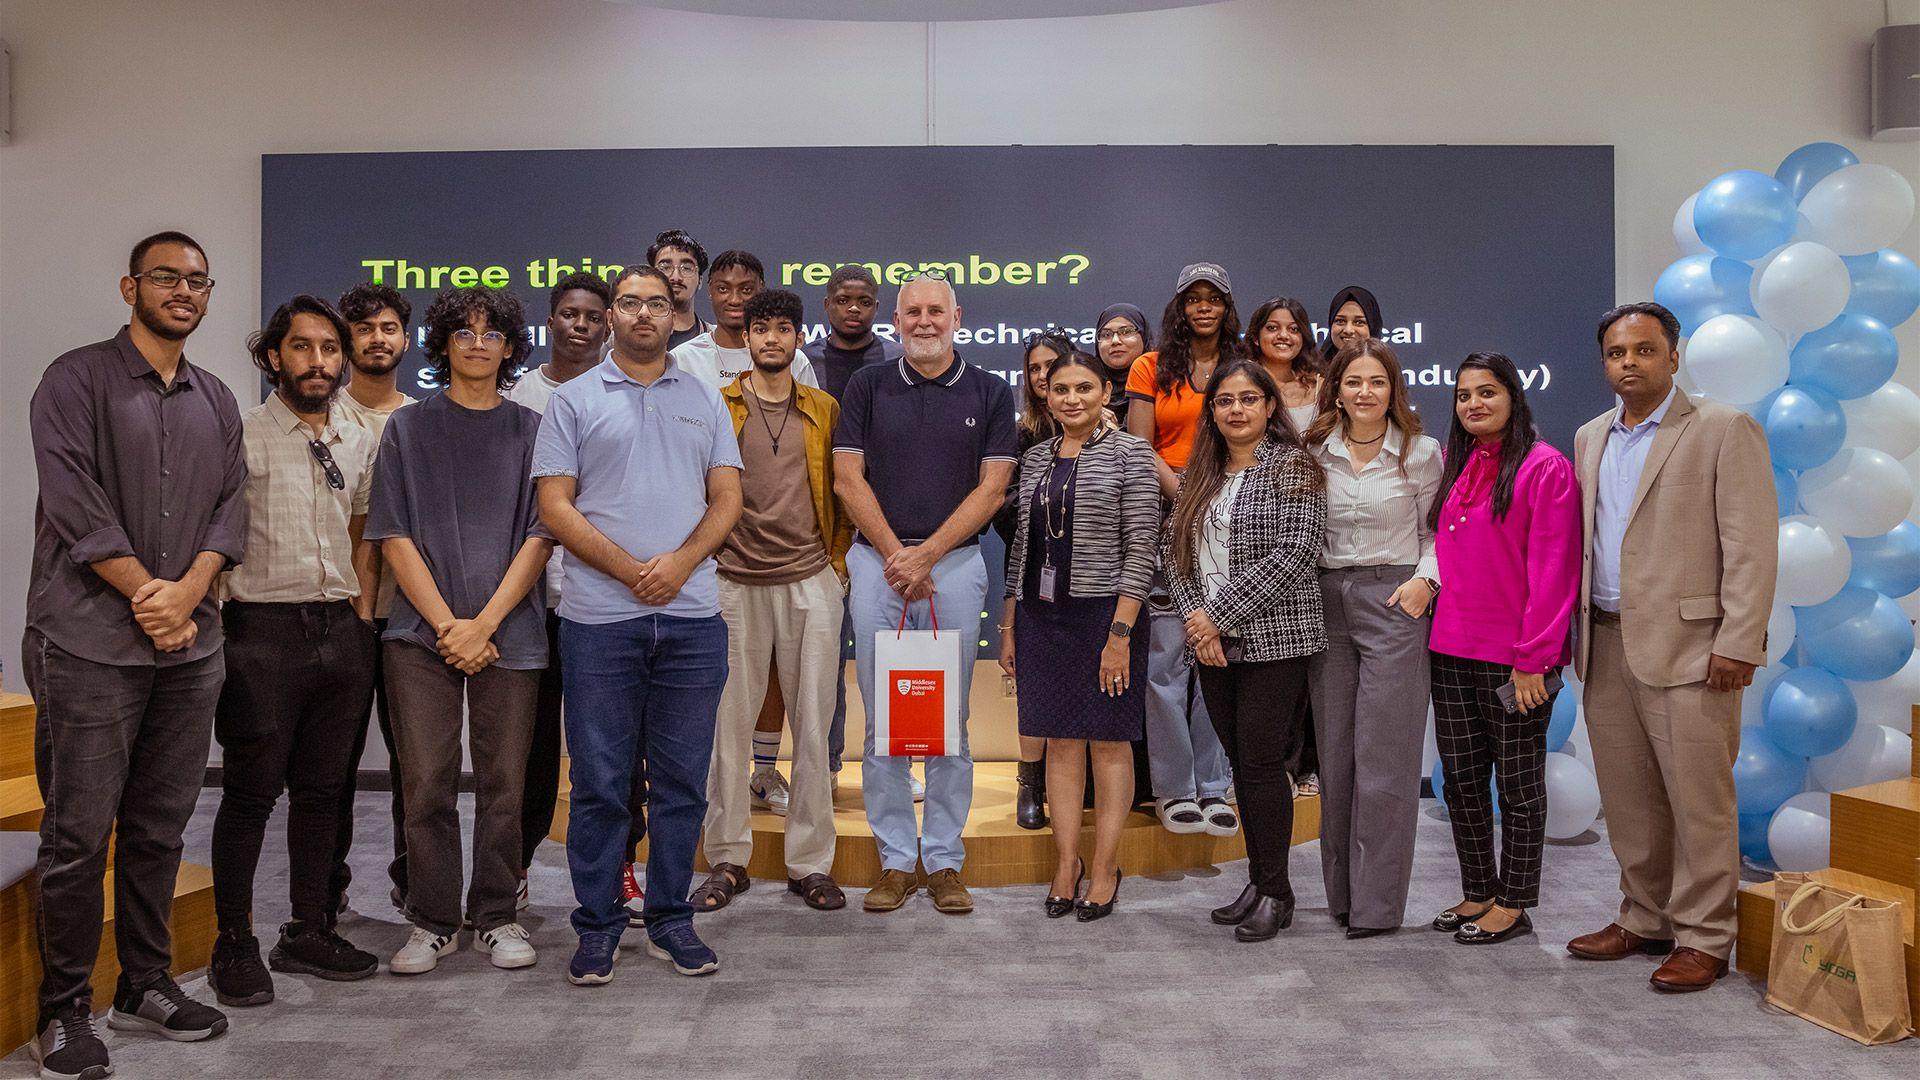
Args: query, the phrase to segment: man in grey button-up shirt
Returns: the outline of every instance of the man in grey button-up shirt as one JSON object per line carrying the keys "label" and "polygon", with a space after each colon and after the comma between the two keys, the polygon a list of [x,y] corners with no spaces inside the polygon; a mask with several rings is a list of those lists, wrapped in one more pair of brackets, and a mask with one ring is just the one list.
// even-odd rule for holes
{"label": "man in grey button-up shirt", "polygon": [[240,562],[246,521],[241,423],[233,394],[219,379],[185,361],[183,344],[205,314],[213,285],[201,247],[180,233],[162,233],[138,244],[119,288],[134,317],[113,339],[71,351],[52,362],[32,398],[30,416],[39,490],[24,653],[28,685],[37,703],[36,768],[46,806],[40,835],[41,1052],[47,1066],[105,1064],[105,1050],[85,1020],[100,937],[107,844],[117,828],[115,888],[116,940],[122,972],[110,1024],[167,1031],[176,1039],[203,1038],[226,1027],[219,1012],[180,996],[170,979],[170,911],[185,826],[201,785],[215,704],[224,678],[221,628],[209,589],[220,571]]}

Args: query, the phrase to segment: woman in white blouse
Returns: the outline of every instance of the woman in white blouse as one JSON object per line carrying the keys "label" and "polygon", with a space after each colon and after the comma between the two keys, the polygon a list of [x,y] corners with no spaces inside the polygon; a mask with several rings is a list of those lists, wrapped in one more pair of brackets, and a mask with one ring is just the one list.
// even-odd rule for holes
{"label": "woman in white blouse", "polygon": [[1350,938],[1370,937],[1398,927],[1404,915],[1415,839],[1429,683],[1428,639],[1430,607],[1439,584],[1429,512],[1443,472],[1439,444],[1425,435],[1408,401],[1402,368],[1390,347],[1375,338],[1343,347],[1322,382],[1321,411],[1309,430],[1307,442],[1326,471],[1328,500],[1327,543],[1321,558],[1320,582],[1329,647],[1313,659],[1308,680],[1317,731],[1322,804],[1321,851],[1329,909]]}

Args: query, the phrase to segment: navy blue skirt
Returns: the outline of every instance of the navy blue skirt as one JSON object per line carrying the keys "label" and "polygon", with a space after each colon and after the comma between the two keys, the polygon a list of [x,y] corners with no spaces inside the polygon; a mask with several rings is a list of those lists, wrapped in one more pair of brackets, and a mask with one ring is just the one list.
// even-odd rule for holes
{"label": "navy blue skirt", "polygon": [[1129,640],[1129,686],[1118,698],[1107,694],[1099,686],[1100,658],[1119,599],[1111,596],[1091,598],[1064,597],[1057,603],[1028,598],[1018,601],[1014,626],[1019,734],[1025,737],[1117,741],[1140,740],[1144,734],[1144,710],[1148,637],[1144,609]]}

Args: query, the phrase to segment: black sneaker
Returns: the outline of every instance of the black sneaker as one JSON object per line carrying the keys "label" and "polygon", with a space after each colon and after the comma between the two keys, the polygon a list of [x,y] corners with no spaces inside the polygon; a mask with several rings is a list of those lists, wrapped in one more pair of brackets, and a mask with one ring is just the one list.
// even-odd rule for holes
{"label": "black sneaker", "polygon": [[87,1003],[75,1002],[60,1012],[43,1019],[38,1036],[29,1046],[32,1056],[40,1065],[40,1076],[49,1080],[100,1080],[112,1074],[106,1046],[97,1034]]}
{"label": "black sneaker", "polygon": [[265,1004],[274,1000],[275,992],[271,976],[261,960],[258,942],[253,934],[244,929],[222,931],[215,942],[208,973],[209,984],[222,1006],[245,1007]]}
{"label": "black sneaker", "polygon": [[357,948],[340,936],[333,928],[312,923],[296,921],[283,925],[280,938],[269,955],[269,964],[274,971],[308,974],[332,981],[354,981],[374,976],[378,970],[378,960],[374,955]]}
{"label": "black sneaker", "polygon": [[152,1032],[174,1041],[199,1041],[216,1036],[228,1029],[228,1019],[223,1013],[188,996],[169,976],[161,975],[143,987],[136,988],[126,984],[124,974],[107,1022],[113,1030]]}

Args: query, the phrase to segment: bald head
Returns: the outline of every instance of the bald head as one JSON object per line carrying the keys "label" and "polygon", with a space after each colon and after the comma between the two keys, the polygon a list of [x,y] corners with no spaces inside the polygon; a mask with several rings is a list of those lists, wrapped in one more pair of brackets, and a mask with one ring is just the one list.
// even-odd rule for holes
{"label": "bald head", "polygon": [[900,288],[896,302],[895,320],[908,361],[925,368],[930,375],[944,369],[951,355],[954,330],[958,327],[961,312],[952,283],[942,279],[922,276],[912,279]]}

